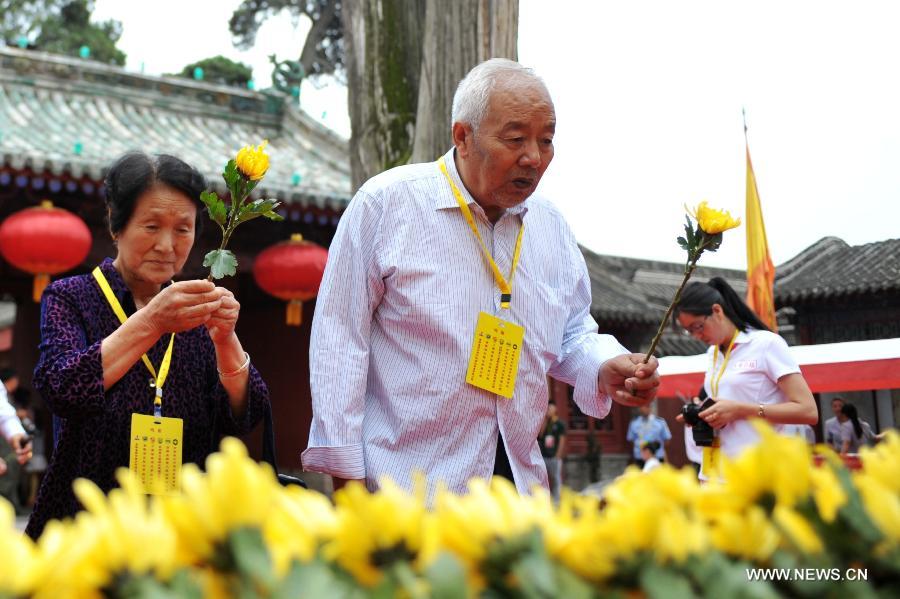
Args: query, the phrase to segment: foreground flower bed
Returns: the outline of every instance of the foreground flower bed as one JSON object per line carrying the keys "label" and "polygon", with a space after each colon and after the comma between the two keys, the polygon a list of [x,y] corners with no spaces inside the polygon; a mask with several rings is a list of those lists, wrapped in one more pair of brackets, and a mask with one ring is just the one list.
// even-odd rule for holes
{"label": "foreground flower bed", "polygon": [[[50,523],[37,544],[15,531],[11,506],[0,504],[0,597],[447,597],[586,597],[603,596],[692,597],[895,597],[900,584],[900,436],[892,434],[877,447],[862,453],[863,470],[849,473],[832,453],[816,468],[805,442],[762,429],[762,443],[725,467],[726,484],[697,485],[693,472],[664,466],[644,475],[631,469],[607,490],[604,507],[594,498],[568,494],[556,508],[545,491],[521,498],[507,481],[472,481],[468,496],[438,493],[430,510],[421,491],[410,495],[389,484],[374,495],[355,485],[335,494],[335,504],[316,492],[279,487],[269,467],[252,462],[239,440],[225,439],[221,452],[209,458],[205,475],[192,465],[184,467],[184,492],[178,496],[148,499],[126,469],[119,473],[121,488],[105,496],[90,482],[78,481],[75,489],[86,510],[73,520]],[[781,569],[788,581],[749,580],[751,568]]]}

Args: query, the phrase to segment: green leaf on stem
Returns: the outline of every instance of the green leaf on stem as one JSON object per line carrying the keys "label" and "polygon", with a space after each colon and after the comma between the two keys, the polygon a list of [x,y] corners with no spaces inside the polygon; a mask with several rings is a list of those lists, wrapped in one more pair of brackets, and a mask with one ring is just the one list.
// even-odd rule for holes
{"label": "green leaf on stem", "polygon": [[206,205],[211,218],[224,230],[225,223],[227,218],[227,212],[224,202],[219,198],[215,192],[205,191],[201,193],[200,200]]}
{"label": "green leaf on stem", "polygon": [[263,216],[271,220],[278,221],[285,220],[273,210],[281,205],[280,200],[270,199],[258,199],[242,207],[238,217],[237,223],[239,224],[257,217]]}
{"label": "green leaf on stem", "polygon": [[228,188],[233,189],[235,185],[242,176],[236,166],[236,161],[232,159],[228,161],[223,172],[223,178]]}
{"label": "green leaf on stem", "polygon": [[211,268],[211,274],[214,279],[218,279],[235,274],[238,263],[235,255],[230,250],[220,249],[209,252],[204,259],[203,266]]}
{"label": "green leaf on stem", "polygon": [[250,583],[247,588],[258,588],[260,584],[267,588],[271,588],[275,581],[271,560],[260,530],[256,528],[245,527],[233,531],[229,534],[227,542],[233,558],[237,573],[246,581]]}
{"label": "green leaf on stem", "polygon": [[424,574],[429,584],[432,599],[465,599],[468,595],[467,588],[466,573],[459,560],[449,553],[443,552],[437,558],[428,568]]}
{"label": "green leaf on stem", "polygon": [[688,245],[688,251],[692,251],[696,248],[698,240],[695,233],[695,228],[689,216],[686,216],[686,224],[685,226],[686,238]]}
{"label": "green leaf on stem", "polygon": [[640,582],[641,588],[650,599],[666,599],[670,597],[689,597],[694,596],[690,583],[684,575],[673,570],[662,567],[651,563],[640,572]]}
{"label": "green leaf on stem", "polygon": [[680,236],[677,238],[677,242],[681,248],[685,250],[689,250],[688,242],[687,241],[684,237]]}
{"label": "green leaf on stem", "polygon": [[704,242],[701,247],[701,251],[706,250],[713,252],[717,251],[721,244],[723,239],[723,235],[721,232],[713,235],[702,233]]}

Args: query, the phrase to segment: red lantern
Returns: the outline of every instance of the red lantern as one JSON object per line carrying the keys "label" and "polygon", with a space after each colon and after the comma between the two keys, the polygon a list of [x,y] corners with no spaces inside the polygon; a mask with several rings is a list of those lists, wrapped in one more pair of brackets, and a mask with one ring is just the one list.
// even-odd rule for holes
{"label": "red lantern", "polygon": [[261,252],[255,260],[253,270],[256,283],[266,292],[280,299],[288,300],[286,320],[288,325],[299,326],[302,322],[302,301],[310,299],[316,296],[323,276],[328,254],[326,250],[313,243],[304,241],[301,235],[293,234],[290,240],[279,243]]}
{"label": "red lantern", "polygon": [[44,289],[49,284],[50,276],[69,270],[82,263],[91,248],[92,240],[89,228],[79,217],[66,210],[54,207],[49,200],[44,200],[40,206],[25,209],[11,215],[0,226],[0,253],[13,266],[36,275],[33,290],[33,300],[39,302]]}

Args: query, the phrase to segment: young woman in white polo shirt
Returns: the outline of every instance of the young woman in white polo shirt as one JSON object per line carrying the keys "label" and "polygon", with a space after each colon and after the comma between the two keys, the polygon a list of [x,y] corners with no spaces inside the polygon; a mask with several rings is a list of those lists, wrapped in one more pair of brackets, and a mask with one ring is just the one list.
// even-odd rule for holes
{"label": "young woman in white polo shirt", "polygon": [[[757,441],[758,436],[749,421],[753,418],[763,418],[777,430],[784,424],[817,424],[818,411],[812,394],[784,339],[767,328],[724,279],[716,277],[706,283],[694,282],[687,285],[675,309],[676,321],[691,335],[709,345],[709,363],[704,382],[704,388],[715,403],[698,414],[715,429],[718,443],[725,454],[732,457]],[[705,451],[704,466],[715,461],[717,449]],[[702,470],[700,478],[706,478]]]}

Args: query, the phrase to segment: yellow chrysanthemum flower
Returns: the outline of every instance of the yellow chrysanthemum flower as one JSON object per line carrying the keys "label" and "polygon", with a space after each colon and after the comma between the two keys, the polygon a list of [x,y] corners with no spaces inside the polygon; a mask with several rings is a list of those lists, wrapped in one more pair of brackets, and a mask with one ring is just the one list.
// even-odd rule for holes
{"label": "yellow chrysanthemum flower", "polygon": [[276,574],[281,578],[288,572],[293,561],[304,563],[311,561],[325,542],[333,538],[337,529],[338,522],[333,505],[325,495],[295,486],[285,488],[278,497],[269,518],[264,522],[263,535],[265,542],[271,553]]}
{"label": "yellow chrysanthemum flower", "polygon": [[810,523],[794,509],[780,505],[775,507],[772,515],[773,519],[781,529],[788,540],[803,553],[812,554],[821,553],[824,549],[824,544]]}
{"label": "yellow chrysanthemum flower", "polygon": [[607,506],[604,511],[604,516],[613,528],[611,541],[619,557],[626,560],[636,552],[653,552],[659,562],[682,562],[690,555],[700,553],[705,549],[708,543],[704,525],[697,512],[698,486],[692,471],[686,470],[678,471],[666,464],[647,475],[635,469],[630,469],[606,491]]}
{"label": "yellow chrysanthemum flower", "polygon": [[550,557],[585,579],[595,582],[603,581],[615,572],[616,558],[615,550],[611,541],[612,533],[609,520],[603,516],[599,506],[599,499],[595,497],[578,495],[567,488],[563,488],[559,508],[553,513],[552,503],[546,490],[541,489],[535,496],[545,495],[550,507],[551,515],[540,522],[545,549]]}
{"label": "yellow chrysanthemum flower", "polygon": [[100,596],[98,591],[122,574],[149,575],[161,580],[167,580],[180,564],[176,563],[174,554],[175,540],[174,532],[158,509],[149,502],[138,479],[125,468],[117,473],[121,488],[113,490],[107,497],[94,483],[84,479],[76,480],[74,486],[75,494],[86,509],[70,521],[49,523],[39,542],[39,561],[47,566],[37,584],[36,597],[83,597]]}
{"label": "yellow chrysanthemum flower", "polygon": [[40,574],[37,570],[38,564],[35,545],[30,538],[22,534],[15,529],[15,514],[12,506],[4,498],[0,498],[0,596],[25,596],[31,593]]}
{"label": "yellow chrysanthemum flower", "polygon": [[397,561],[408,562],[417,571],[421,571],[433,562],[437,552],[436,531],[425,505],[423,487],[417,496],[408,494],[389,480],[384,480],[378,493],[370,493],[359,483],[351,483],[335,494],[336,527],[333,538],[323,547],[323,555],[348,571],[363,585],[370,588],[381,582],[387,568]]}
{"label": "yellow chrysanthemum flower", "polygon": [[741,224],[740,218],[734,219],[728,211],[720,210],[709,207],[707,201],[701,201],[699,205],[692,211],[686,207],[687,212],[695,218],[701,230],[710,235],[714,235],[736,227]]}
{"label": "yellow chrysanthemum flower", "polygon": [[808,446],[801,438],[777,434],[768,424],[754,420],[753,425],[760,437],[759,442],[733,459],[724,458],[722,468],[727,490],[743,505],[755,502],[769,493],[774,497],[778,504],[792,506],[808,495],[810,490],[811,454]]}
{"label": "yellow chrysanthemum flower", "polygon": [[255,147],[249,145],[242,148],[238,153],[235,160],[237,169],[248,179],[252,181],[258,181],[264,177],[269,167],[269,157],[265,151],[268,141],[264,140],[259,146]]}
{"label": "yellow chrysanthemum flower", "polygon": [[865,470],[860,473],[854,473],[853,481],[862,498],[865,509],[870,518],[878,527],[889,541],[895,544],[900,543],[900,496],[882,483],[879,475]]}
{"label": "yellow chrysanthemum flower", "polygon": [[162,508],[177,533],[179,558],[190,563],[207,558],[217,544],[225,539],[230,532],[243,527],[261,528],[275,507],[277,494],[281,491],[270,465],[258,463],[248,457],[246,446],[237,439],[228,436],[221,442],[221,451],[208,457],[205,474],[192,464],[184,465],[182,472],[182,494],[160,497]]}
{"label": "yellow chrysanthemum flower", "polygon": [[880,481],[887,488],[896,494],[900,494],[900,434],[895,430],[889,430],[882,441],[874,447],[863,447],[860,451],[860,458],[863,464],[863,470]]}
{"label": "yellow chrysanthemum flower", "polygon": [[482,479],[472,479],[468,486],[468,494],[460,496],[445,492],[437,492],[434,514],[441,546],[456,556],[467,570],[469,585],[476,590],[481,589],[486,584],[479,567],[494,544],[503,540],[517,538],[534,530],[540,520],[539,514],[546,513],[546,505],[542,508],[534,498],[520,496],[512,482],[501,478],[495,478],[489,482]]}
{"label": "yellow chrysanthemum flower", "polygon": [[759,563],[765,563],[778,547],[780,536],[763,509],[757,506],[751,506],[745,513],[721,511],[711,519],[709,526],[710,538],[713,546],[726,554]]}
{"label": "yellow chrysanthemum flower", "polygon": [[847,503],[848,497],[832,468],[826,464],[819,467],[813,467],[810,473],[812,485],[812,493],[820,515],[825,522],[829,523],[834,522],[839,509]]}

